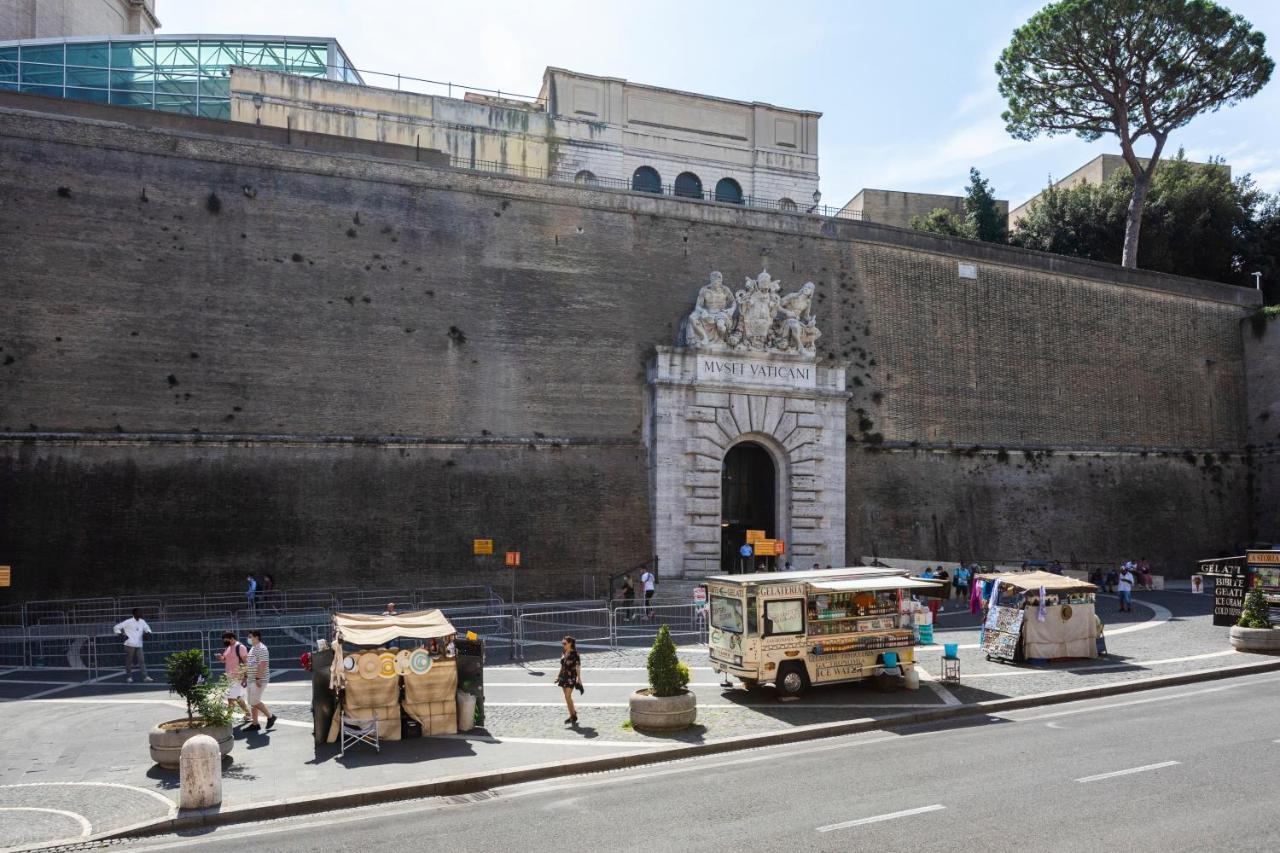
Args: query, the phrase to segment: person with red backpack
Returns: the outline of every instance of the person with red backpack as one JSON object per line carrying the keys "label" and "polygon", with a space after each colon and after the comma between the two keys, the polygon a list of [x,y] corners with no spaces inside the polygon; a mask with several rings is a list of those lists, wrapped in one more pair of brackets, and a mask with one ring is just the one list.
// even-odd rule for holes
{"label": "person with red backpack", "polygon": [[241,725],[250,722],[249,708],[245,701],[247,678],[246,666],[248,655],[248,648],[238,641],[234,631],[223,632],[224,652],[219,656],[223,662],[228,683],[227,698],[228,705],[233,711],[238,706],[243,714]]}

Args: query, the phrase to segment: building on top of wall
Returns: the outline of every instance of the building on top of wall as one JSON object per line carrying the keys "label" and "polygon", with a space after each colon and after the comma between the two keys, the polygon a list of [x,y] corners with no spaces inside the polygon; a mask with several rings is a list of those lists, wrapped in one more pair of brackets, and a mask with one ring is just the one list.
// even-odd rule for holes
{"label": "building on top of wall", "polygon": [[155,0],[5,0],[0,6],[0,41],[10,40],[86,36],[151,35],[160,25],[155,10]]}
{"label": "building on top of wall", "polygon": [[696,94],[552,68],[545,71],[539,96],[526,98],[466,92],[462,98],[364,85],[348,85],[315,76],[307,79],[263,69],[233,70],[231,119],[448,151],[457,166],[698,199],[804,211],[818,203],[817,127],[820,113]]}
{"label": "building on top of wall", "polygon": [[[1123,157],[1117,154],[1101,154],[1075,170],[1060,180],[1052,182],[1051,186],[1058,189],[1068,189],[1086,183],[1097,185],[1104,183],[1117,171],[1129,169]],[[1020,220],[1025,217],[1042,196],[1042,191],[1008,213],[1008,227],[1012,230]],[[1231,175],[1231,168],[1228,164],[1193,162],[1196,167],[1225,170],[1227,180]],[[1144,168],[1149,162],[1147,158],[1138,158]]]}
{"label": "building on top of wall", "polygon": [[[964,196],[934,194],[863,188],[841,210],[839,216],[906,228],[910,227],[913,219],[926,216],[936,209],[943,209],[962,218],[966,214]],[[1009,204],[1007,200],[995,200],[999,216],[1007,216]]]}

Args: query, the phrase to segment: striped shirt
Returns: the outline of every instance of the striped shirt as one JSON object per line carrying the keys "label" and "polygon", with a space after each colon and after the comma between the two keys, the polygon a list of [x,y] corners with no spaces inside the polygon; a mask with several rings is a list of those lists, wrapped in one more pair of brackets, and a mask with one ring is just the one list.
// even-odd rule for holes
{"label": "striped shirt", "polygon": [[246,662],[250,674],[256,679],[267,680],[269,676],[270,662],[268,646],[261,642],[257,642],[249,651]]}

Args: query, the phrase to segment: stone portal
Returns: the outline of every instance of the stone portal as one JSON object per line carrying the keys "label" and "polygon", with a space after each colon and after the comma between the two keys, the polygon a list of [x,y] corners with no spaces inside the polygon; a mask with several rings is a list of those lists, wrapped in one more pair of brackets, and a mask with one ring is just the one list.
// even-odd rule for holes
{"label": "stone portal", "polygon": [[[779,295],[781,283],[763,272],[733,293],[714,272],[684,325],[680,347],[659,347],[649,367],[648,431],[654,547],[662,572],[696,578],[738,566],[725,554],[748,529],[765,529],[769,537],[784,541],[784,553],[777,562],[792,561],[797,568],[845,564],[845,443],[848,396],[843,369],[818,366],[815,343],[820,335],[812,309],[813,283],[785,296]],[[760,491],[765,470],[772,470],[772,507]],[[752,481],[740,489],[743,476]]]}

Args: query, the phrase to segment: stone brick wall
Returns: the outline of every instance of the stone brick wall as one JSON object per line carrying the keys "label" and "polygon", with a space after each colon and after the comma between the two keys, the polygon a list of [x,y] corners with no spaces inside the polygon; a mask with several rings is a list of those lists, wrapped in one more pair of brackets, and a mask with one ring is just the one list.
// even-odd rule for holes
{"label": "stone brick wall", "polygon": [[1251,503],[1251,540],[1270,543],[1280,542],[1280,331],[1275,320],[1258,317],[1240,323],[1247,368],[1247,432],[1252,464]]}
{"label": "stone brick wall", "polygon": [[[19,596],[221,583],[247,566],[272,567],[293,587],[342,582],[353,566],[378,581],[469,579],[475,570],[466,545],[473,536],[523,539],[546,592],[576,593],[583,566],[620,568],[645,558],[651,536],[643,429],[646,363],[656,345],[671,344],[709,269],[721,269],[732,287],[766,263],[788,289],[810,279],[818,283],[819,363],[849,368],[848,554],[865,553],[873,535],[886,554],[933,556],[935,544],[918,532],[963,512],[970,532],[946,547],[993,550],[1111,560],[1117,549],[1157,552],[1186,564],[1239,531],[1248,503],[1224,461],[1219,483],[1182,459],[1183,452],[1237,455],[1244,449],[1243,358],[1237,323],[1257,299],[1248,291],[878,226],[458,172],[361,156],[309,152],[197,130],[156,130],[0,109],[0,243],[6,323],[0,326],[0,563],[14,563]],[[1013,466],[975,467],[959,450],[978,444],[989,450],[1056,447],[1051,473],[1032,471],[1026,488],[1013,488]],[[1155,494],[1174,511],[1114,533],[1118,519],[1150,519]],[[977,280],[957,277],[958,262],[976,265]],[[1000,494],[1000,512],[973,496]]]}

